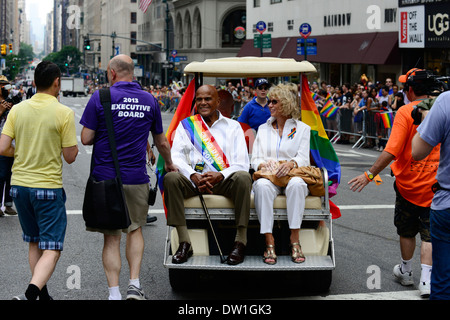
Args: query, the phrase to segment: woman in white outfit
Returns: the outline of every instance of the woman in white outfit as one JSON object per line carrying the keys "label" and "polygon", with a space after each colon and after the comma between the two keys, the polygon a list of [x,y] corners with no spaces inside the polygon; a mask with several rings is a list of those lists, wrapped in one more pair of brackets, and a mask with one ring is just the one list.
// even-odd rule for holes
{"label": "woman in white outfit", "polygon": [[[278,177],[286,176],[293,168],[310,165],[310,127],[299,120],[301,115],[297,84],[280,84],[271,88],[269,92],[269,105],[271,116],[266,123],[260,126],[253,148],[252,157],[252,167],[256,170],[270,171]],[[286,194],[288,222],[291,232],[290,238],[292,262],[301,263],[305,260],[299,241],[299,234],[305,206],[305,201],[308,191],[307,185],[300,177],[292,177],[285,188],[280,188],[267,179],[261,178],[255,181],[253,187],[255,198],[255,206],[261,226],[260,233],[265,234],[266,248],[263,258],[264,263],[273,264],[277,262],[274,245],[273,228],[273,204],[276,197],[280,194]],[[284,159],[284,163],[278,164]]]}

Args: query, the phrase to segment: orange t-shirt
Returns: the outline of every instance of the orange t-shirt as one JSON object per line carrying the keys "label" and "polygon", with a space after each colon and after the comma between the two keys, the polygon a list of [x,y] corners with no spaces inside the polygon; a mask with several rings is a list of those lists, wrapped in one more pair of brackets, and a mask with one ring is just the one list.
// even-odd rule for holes
{"label": "orange t-shirt", "polygon": [[415,101],[400,108],[395,117],[390,137],[386,146],[385,151],[395,156],[395,161],[392,163],[391,168],[396,178],[396,183],[398,190],[403,197],[410,202],[418,206],[425,207],[430,207],[434,194],[430,188],[436,181],[435,177],[438,169],[440,153],[440,145],[436,146],[426,158],[420,161],[415,161],[412,157],[412,140],[416,133],[417,125],[412,124],[414,121],[411,116],[414,106],[422,101]]}

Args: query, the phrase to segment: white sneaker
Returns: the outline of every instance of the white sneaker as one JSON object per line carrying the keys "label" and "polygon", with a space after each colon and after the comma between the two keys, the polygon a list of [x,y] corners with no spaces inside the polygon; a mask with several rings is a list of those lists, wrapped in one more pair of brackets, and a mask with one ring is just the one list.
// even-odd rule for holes
{"label": "white sneaker", "polygon": [[418,288],[420,292],[420,296],[423,298],[428,298],[430,295],[430,282],[425,282],[421,281]]}
{"label": "white sneaker", "polygon": [[412,272],[406,272],[404,273],[401,271],[400,264],[399,264],[394,267],[393,272],[394,275],[401,285],[405,286],[409,286],[414,284]]}

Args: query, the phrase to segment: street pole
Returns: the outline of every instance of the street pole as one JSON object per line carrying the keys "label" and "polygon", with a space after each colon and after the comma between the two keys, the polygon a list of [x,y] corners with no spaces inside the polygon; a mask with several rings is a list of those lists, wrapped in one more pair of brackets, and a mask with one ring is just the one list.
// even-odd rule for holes
{"label": "street pole", "polygon": [[[166,35],[166,62],[169,63],[169,54],[170,56],[169,49],[169,31],[170,23],[169,14],[170,14],[168,1],[167,0],[163,0],[164,3],[166,3],[166,31],[165,29]],[[169,68],[165,68],[165,80],[167,85],[169,85]]]}
{"label": "street pole", "polygon": [[112,42],[112,54],[111,58],[113,58],[115,55],[115,39],[117,36],[116,37],[116,33],[115,31],[111,34]]}

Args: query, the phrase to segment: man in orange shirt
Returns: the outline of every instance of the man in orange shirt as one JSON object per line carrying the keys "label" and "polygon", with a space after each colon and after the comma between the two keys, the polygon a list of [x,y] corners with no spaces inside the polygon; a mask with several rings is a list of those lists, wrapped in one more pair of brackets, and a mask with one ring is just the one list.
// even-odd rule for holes
{"label": "man in orange shirt", "polygon": [[[429,215],[433,194],[431,187],[436,183],[435,177],[438,169],[440,150],[440,145],[436,146],[427,158],[417,162],[412,158],[411,149],[411,143],[418,126],[417,120],[413,119],[412,114],[417,105],[428,98],[428,92],[426,83],[414,80],[417,71],[424,72],[424,70],[414,69],[399,77],[399,82],[405,83],[405,90],[410,103],[399,109],[395,117],[390,137],[385,149],[370,169],[363,174],[356,177],[349,181],[350,189],[359,192],[393,161],[391,168],[395,178],[394,188],[396,192],[396,197],[394,223],[400,236],[401,264],[394,266],[394,275],[401,284],[406,286],[414,284],[412,273],[412,260],[415,248],[415,236],[420,233],[422,242],[421,249],[421,264],[422,270],[419,288],[422,297],[428,297],[430,293],[430,279],[432,263]],[[423,113],[421,117],[427,115]]]}

